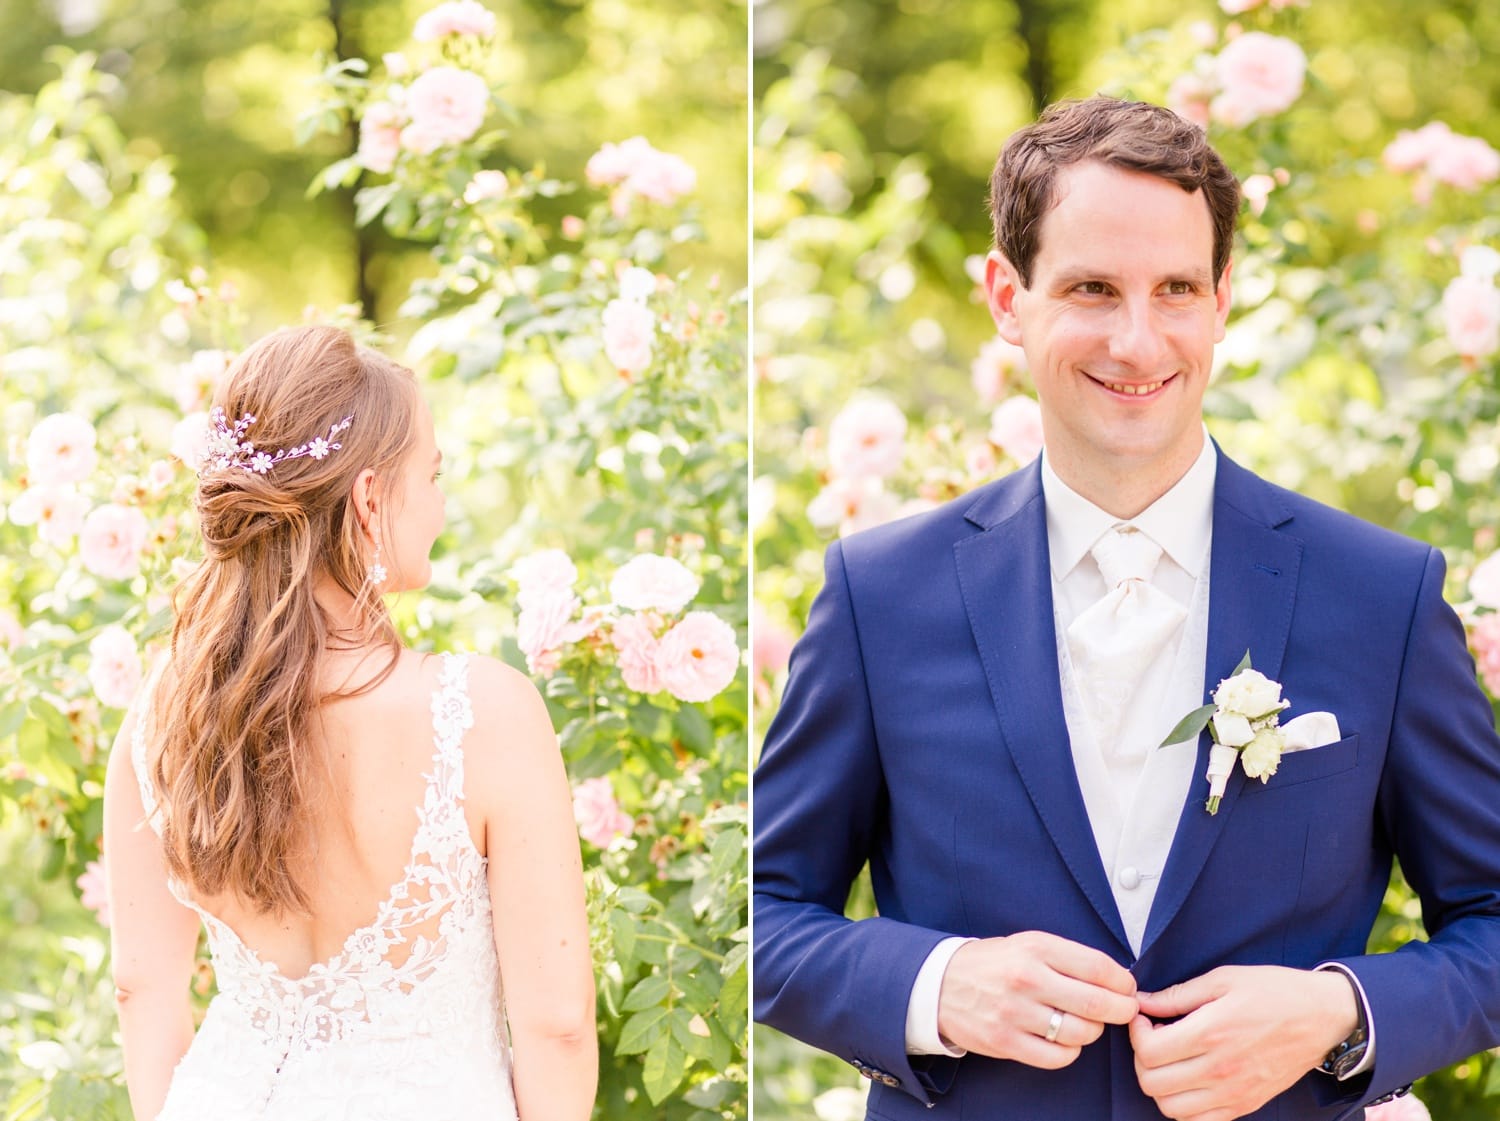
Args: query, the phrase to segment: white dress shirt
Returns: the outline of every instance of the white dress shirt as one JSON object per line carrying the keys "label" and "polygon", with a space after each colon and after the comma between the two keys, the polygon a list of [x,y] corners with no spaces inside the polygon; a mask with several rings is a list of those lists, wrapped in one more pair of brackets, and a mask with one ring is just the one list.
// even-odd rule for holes
{"label": "white dress shirt", "polygon": [[[1217,455],[1205,432],[1202,452],[1179,481],[1138,516],[1122,522],[1064,484],[1044,457],[1041,465],[1060,678],[1072,757],[1097,847],[1132,950],[1138,954],[1154,896],[1197,765],[1196,741],[1157,748],[1182,716],[1203,704],[1209,597],[1209,564]],[[1150,583],[1177,601],[1188,614],[1179,631],[1148,668],[1137,695],[1112,743],[1100,744],[1081,701],[1089,686],[1072,667],[1066,636],[1069,624],[1109,591],[1090,550],[1107,531],[1120,524],[1132,525],[1163,549]],[[964,1055],[941,1039],[936,1025],[942,980],[951,957],[969,939],[954,937],[937,944],[919,971],[909,1001],[906,1028],[908,1053]],[[1352,983],[1364,1008],[1370,1043],[1364,1060],[1353,1074],[1369,1068],[1374,1056],[1373,1026],[1363,991],[1351,973],[1339,969]]]}

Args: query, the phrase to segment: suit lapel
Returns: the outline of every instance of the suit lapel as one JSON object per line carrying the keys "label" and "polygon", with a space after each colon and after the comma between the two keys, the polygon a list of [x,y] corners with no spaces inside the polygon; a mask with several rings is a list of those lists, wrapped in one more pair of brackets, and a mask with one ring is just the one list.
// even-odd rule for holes
{"label": "suit lapel", "polygon": [[1063,709],[1057,656],[1045,514],[1038,463],[984,490],[965,516],[986,531],[956,543],[955,555],[964,604],[997,713],[1004,742],[1038,814],[1075,881],[1127,954],[1128,942],[1094,840],[1075,771]]}
{"label": "suit lapel", "polygon": [[[1293,614],[1303,542],[1278,528],[1292,517],[1272,487],[1218,453],[1210,568],[1210,606],[1204,686],[1204,701],[1249,650],[1254,669],[1279,681]],[[1199,739],[1196,769],[1143,937],[1142,957],[1178,912],[1203,869],[1211,851],[1233,813],[1246,779],[1236,764],[1216,816],[1206,813],[1208,786],[1205,776],[1211,741],[1206,729]]]}

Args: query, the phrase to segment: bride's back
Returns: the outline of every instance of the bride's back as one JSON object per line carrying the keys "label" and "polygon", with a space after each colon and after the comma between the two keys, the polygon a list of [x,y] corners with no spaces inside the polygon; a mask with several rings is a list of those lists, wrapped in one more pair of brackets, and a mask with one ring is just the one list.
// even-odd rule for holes
{"label": "bride's back", "polygon": [[[370,924],[394,887],[406,878],[425,788],[433,770],[434,738],[431,698],[438,687],[439,660],[403,649],[391,674],[365,693],[324,703],[301,751],[307,752],[318,794],[308,807],[307,840],[298,850],[295,868],[308,901],[307,913],[265,911],[234,893],[195,897],[195,901],[233,929],[250,949],[288,978],[298,978],[341,951],[350,934]],[[374,677],[389,656],[383,651],[363,657],[341,654],[328,655],[320,672],[320,692],[346,691]],[[465,814],[475,847],[484,854],[483,822],[466,805]],[[410,932],[436,940],[440,915]],[[400,947],[392,947],[391,956],[399,962]]]}

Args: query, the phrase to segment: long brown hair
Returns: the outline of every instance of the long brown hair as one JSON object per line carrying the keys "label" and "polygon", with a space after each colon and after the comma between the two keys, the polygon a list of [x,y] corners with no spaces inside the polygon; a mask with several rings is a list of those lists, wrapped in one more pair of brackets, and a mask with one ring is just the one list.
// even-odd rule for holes
{"label": "long brown hair", "polygon": [[[394,669],[401,645],[379,592],[370,582],[351,496],[358,473],[372,467],[377,491],[398,501],[399,465],[414,441],[417,393],[412,373],[332,327],[305,327],[280,331],[250,346],[231,366],[216,400],[231,427],[243,416],[255,418],[242,438],[267,453],[308,443],[348,416],[352,422],[336,437],[342,448],[325,456],[282,460],[264,474],[232,466],[201,472],[196,501],[206,558],[177,590],[169,666],[153,695],[151,725],[160,748],[152,774],[163,807],[162,834],[168,871],[202,896],[233,892],[263,911],[306,911],[309,901],[294,869],[306,842],[309,810],[322,767],[308,752],[309,733],[323,701],[372,689]],[[329,645],[385,647],[391,656],[381,672],[352,693],[321,695],[318,669]],[[314,578],[327,576],[354,599],[355,634],[337,632],[314,598]]]}

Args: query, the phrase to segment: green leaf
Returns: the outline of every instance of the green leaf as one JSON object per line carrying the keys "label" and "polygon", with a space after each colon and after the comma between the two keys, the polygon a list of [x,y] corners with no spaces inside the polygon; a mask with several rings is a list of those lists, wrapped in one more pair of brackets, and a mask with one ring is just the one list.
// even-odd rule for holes
{"label": "green leaf", "polygon": [[677,1008],[672,1011],[670,1019],[672,1036],[682,1047],[686,1055],[698,1060],[707,1061],[712,1055],[712,1033],[706,1022],[700,1015],[687,1008]]}
{"label": "green leaf", "polygon": [[665,976],[655,974],[646,977],[635,986],[625,1000],[622,1007],[627,1011],[638,1011],[661,1004],[671,993],[671,983]]}
{"label": "green leaf", "polygon": [[635,921],[629,912],[617,909],[610,912],[609,925],[613,937],[614,953],[617,962],[622,969],[627,969],[634,962],[636,939]]}
{"label": "green leaf", "polygon": [[1230,675],[1232,677],[1237,675],[1246,670],[1251,668],[1251,658],[1250,651],[1247,649],[1244,655]]}
{"label": "green leaf", "polygon": [[1159,746],[1164,747],[1195,739],[1200,735],[1216,711],[1216,705],[1209,703],[1191,712],[1178,723]]}
{"label": "green leaf", "polygon": [[701,709],[694,705],[686,705],[674,716],[674,728],[680,740],[697,755],[706,756],[710,754],[713,746],[713,735],[711,725]]}
{"label": "green leaf", "polygon": [[646,1054],[643,1076],[645,1087],[654,1105],[659,1105],[680,1083],[686,1071],[687,1063],[687,1053],[672,1032],[665,1032],[656,1039]]}
{"label": "green leaf", "polygon": [[669,1033],[669,1025],[665,1022],[669,1011],[666,1007],[659,1005],[636,1013],[625,1022],[615,1049],[617,1055],[635,1054],[648,1049],[661,1036]]}

